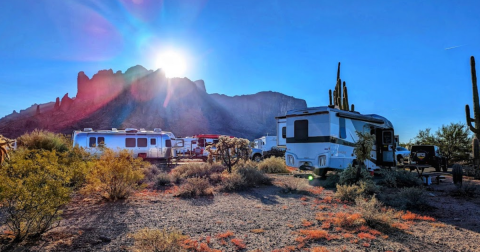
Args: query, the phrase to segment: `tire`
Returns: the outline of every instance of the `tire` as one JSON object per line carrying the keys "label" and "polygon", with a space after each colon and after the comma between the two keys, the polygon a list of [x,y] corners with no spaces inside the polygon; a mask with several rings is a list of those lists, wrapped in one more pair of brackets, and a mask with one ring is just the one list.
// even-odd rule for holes
{"label": "tire", "polygon": [[436,172],[440,172],[441,170],[440,164],[438,163],[434,164],[433,167],[434,167]]}
{"label": "tire", "polygon": [[261,160],[261,155],[257,154],[255,154],[252,159],[252,160],[256,162],[260,162]]}
{"label": "tire", "polygon": [[321,176],[319,177],[325,178],[327,173],[330,170],[326,168],[322,168],[324,169],[314,169],[313,173],[316,175]]}

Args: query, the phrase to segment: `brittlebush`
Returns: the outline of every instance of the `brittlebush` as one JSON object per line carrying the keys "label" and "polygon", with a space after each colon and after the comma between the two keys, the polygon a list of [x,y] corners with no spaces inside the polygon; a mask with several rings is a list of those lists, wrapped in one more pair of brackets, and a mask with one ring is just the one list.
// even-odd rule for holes
{"label": "brittlebush", "polygon": [[71,180],[73,173],[71,169],[61,161],[61,156],[54,150],[29,150],[24,148],[20,148],[12,153],[11,157],[0,170],[0,201],[5,210],[6,216],[6,225],[12,231],[15,236],[15,241],[20,241],[30,236],[37,236],[58,225],[61,212],[60,208],[64,205],[69,202],[72,189],[71,184]]}
{"label": "brittlebush", "polygon": [[118,152],[114,152],[113,150],[106,148],[90,173],[86,176],[87,186],[83,192],[100,191],[106,199],[114,200],[128,198],[132,192],[140,188],[141,186],[140,182],[144,177],[143,169],[150,164],[139,158],[134,158],[129,150],[122,150]]}

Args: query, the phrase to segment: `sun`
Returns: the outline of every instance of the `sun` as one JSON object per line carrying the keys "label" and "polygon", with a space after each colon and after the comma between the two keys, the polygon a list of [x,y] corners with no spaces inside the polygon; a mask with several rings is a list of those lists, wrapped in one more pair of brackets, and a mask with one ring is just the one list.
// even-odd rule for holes
{"label": "sun", "polygon": [[157,57],[156,67],[162,69],[165,73],[166,77],[170,78],[175,77],[184,77],[184,76],[186,69],[186,62],[184,57],[180,53],[173,51],[166,51],[166,52],[159,54]]}

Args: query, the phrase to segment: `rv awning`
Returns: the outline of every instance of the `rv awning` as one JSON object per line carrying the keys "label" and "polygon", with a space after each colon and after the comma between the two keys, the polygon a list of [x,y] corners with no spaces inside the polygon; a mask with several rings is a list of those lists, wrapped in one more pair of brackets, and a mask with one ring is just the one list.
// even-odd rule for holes
{"label": "rv awning", "polygon": [[373,116],[357,114],[341,112],[337,112],[337,116],[340,117],[351,119],[359,120],[368,122],[380,124],[384,124],[385,122],[386,121],[377,118],[371,117]]}

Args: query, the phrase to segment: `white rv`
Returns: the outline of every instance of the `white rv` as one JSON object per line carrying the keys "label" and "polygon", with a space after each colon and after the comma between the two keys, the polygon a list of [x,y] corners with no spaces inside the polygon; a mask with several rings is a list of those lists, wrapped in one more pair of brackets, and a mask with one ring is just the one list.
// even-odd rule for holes
{"label": "white rv", "polygon": [[272,149],[272,147],[275,147],[277,143],[277,136],[263,136],[257,139],[254,139],[254,148],[257,148],[262,150],[263,151],[268,151]]}
{"label": "white rv", "polygon": [[100,154],[102,147],[106,147],[115,151],[121,149],[126,149],[132,151],[135,157],[158,159],[166,159],[176,157],[176,153],[174,150],[176,143],[175,137],[173,133],[163,131],[157,127],[152,131],[147,131],[143,129],[138,130],[132,128],[128,128],[124,130],[117,130],[115,127],[110,130],[94,130],[91,128],[86,128],[82,131],[73,131],[73,145],[82,147],[92,154]]}
{"label": "white rv", "polygon": [[178,147],[176,149],[177,155],[184,155],[182,156],[189,155],[194,155],[195,153],[195,149],[197,146],[198,142],[198,138],[194,137],[187,137],[183,138],[176,138],[177,144]]}
{"label": "white rv", "polygon": [[275,117],[277,124],[277,128],[276,126],[277,132],[277,142],[276,144],[278,148],[286,148],[286,116],[282,116],[280,117]]}
{"label": "white rv", "polygon": [[371,158],[365,162],[367,169],[371,171],[379,169],[381,167],[393,167],[395,164],[394,152],[395,148],[394,137],[394,131],[392,123],[384,117],[374,114],[364,115],[357,112],[351,112],[325,106],[326,107],[317,107],[288,111],[286,115],[286,142],[287,148],[285,156],[287,166],[298,168],[302,167],[311,170],[316,174],[324,176],[328,170],[337,169],[344,169],[350,164],[356,164],[356,158],[353,152],[355,143],[359,139],[355,131],[364,132],[368,132],[376,136],[376,142],[371,153]]}

